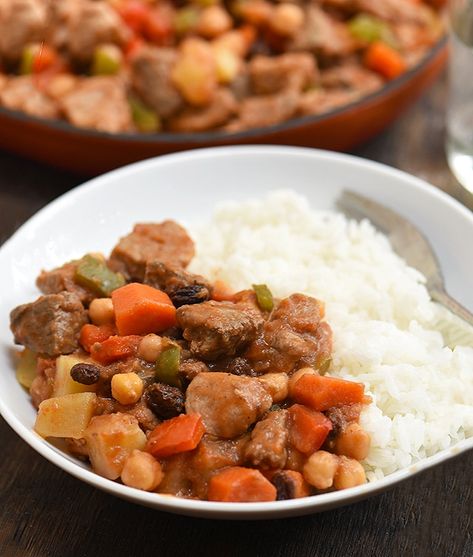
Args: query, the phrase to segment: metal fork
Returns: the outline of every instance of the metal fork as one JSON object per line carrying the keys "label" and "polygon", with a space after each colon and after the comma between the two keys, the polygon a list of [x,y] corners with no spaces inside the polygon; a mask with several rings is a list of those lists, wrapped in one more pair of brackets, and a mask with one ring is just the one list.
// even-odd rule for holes
{"label": "metal fork", "polygon": [[337,207],[349,217],[359,220],[366,218],[377,228],[388,237],[395,252],[403,258],[409,266],[416,268],[426,277],[426,286],[432,299],[445,307],[451,312],[473,327],[473,314],[448,294],[445,288],[444,280],[438,260],[429,242],[413,224],[392,210],[364,196],[349,190],[344,190],[337,201]]}

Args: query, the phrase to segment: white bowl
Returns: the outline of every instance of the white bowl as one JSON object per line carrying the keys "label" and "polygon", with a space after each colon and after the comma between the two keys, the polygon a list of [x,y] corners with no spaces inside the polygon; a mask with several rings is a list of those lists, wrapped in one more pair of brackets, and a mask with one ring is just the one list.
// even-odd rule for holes
{"label": "white bowl", "polygon": [[165,218],[174,218],[184,223],[208,218],[217,203],[231,199],[239,200],[261,195],[272,189],[291,188],[307,196],[312,206],[319,209],[334,208],[334,202],[343,188],[350,188],[388,205],[413,221],[431,241],[442,265],[449,291],[468,308],[473,309],[473,264],[469,240],[473,234],[473,218],[470,212],[450,197],[419,179],[382,165],[345,155],[299,148],[258,146],[254,147],[230,147],[192,151],[149,160],[120,169],[90,181],[55,200],[26,223],[0,248],[0,369],[0,411],[12,428],[36,451],[67,472],[88,483],[125,499],[162,510],[193,516],[240,519],[281,517],[318,512],[357,501],[385,490],[400,481],[473,447],[473,437],[379,481],[350,489],[301,499],[266,503],[217,503],[182,499],[139,491],[101,477],[90,470],[88,466],[63,453],[33,432],[35,413],[27,394],[16,381],[11,356],[13,344],[9,326],[9,311],[17,305],[35,299],[38,294],[33,282],[41,268],[50,268],[89,251],[107,250],[137,221],[158,221]]}

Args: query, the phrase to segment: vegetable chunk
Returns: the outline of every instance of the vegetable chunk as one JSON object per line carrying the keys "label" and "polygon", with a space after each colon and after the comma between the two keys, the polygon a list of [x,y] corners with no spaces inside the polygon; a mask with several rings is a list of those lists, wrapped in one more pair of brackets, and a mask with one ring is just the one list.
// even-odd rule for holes
{"label": "vegetable chunk", "polygon": [[183,414],[159,424],[151,433],[148,439],[147,446],[147,451],[157,458],[164,458],[178,453],[190,451],[196,448],[205,432],[205,428],[199,415],[195,414],[187,415]]}
{"label": "vegetable chunk", "polygon": [[48,437],[71,438],[78,439],[82,438],[87,427],[94,413],[96,405],[96,395],[93,393],[82,393],[70,394],[59,397],[55,397],[45,400],[40,404],[34,428],[37,433],[43,437]]}
{"label": "vegetable chunk", "polygon": [[322,412],[334,407],[338,407],[363,402],[364,396],[364,385],[361,383],[354,382],[332,377],[306,374],[301,377],[292,388],[291,395],[294,400],[301,404],[305,404],[315,410]]}
{"label": "vegetable chunk", "polygon": [[272,501],[276,500],[277,490],[259,471],[252,469],[241,467],[229,467],[218,472],[210,479],[208,493],[208,498],[210,501],[231,502],[257,502]]}
{"label": "vegetable chunk", "polygon": [[150,333],[161,332],[176,325],[176,310],[167,294],[159,290],[144,284],[136,283],[132,283],[115,290],[112,294],[112,299],[115,315],[117,328],[120,335],[144,335]]}

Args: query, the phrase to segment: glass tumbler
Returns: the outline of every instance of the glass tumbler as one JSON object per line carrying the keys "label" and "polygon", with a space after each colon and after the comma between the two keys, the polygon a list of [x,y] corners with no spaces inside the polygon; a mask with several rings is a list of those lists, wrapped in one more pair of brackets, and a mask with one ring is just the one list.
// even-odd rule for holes
{"label": "glass tumbler", "polygon": [[450,0],[450,31],[451,45],[449,71],[449,96],[447,116],[447,139],[446,148],[449,165],[456,177],[463,186],[473,193],[473,0]]}

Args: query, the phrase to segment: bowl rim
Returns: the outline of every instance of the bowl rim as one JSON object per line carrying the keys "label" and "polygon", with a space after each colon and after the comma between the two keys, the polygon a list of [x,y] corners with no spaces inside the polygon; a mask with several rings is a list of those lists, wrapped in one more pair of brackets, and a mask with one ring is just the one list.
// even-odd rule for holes
{"label": "bowl rim", "polygon": [[220,141],[227,142],[257,138],[263,135],[275,134],[328,121],[341,115],[363,107],[401,89],[414,76],[424,69],[446,48],[448,41],[448,35],[444,33],[434,44],[418,63],[398,77],[386,83],[379,89],[370,94],[331,110],[317,115],[308,115],[295,118],[273,125],[253,128],[239,132],[233,132],[217,131],[190,133],[163,132],[147,134],[146,133],[130,132],[109,133],[92,129],[77,127],[64,120],[43,118],[26,114],[25,112],[13,110],[0,106],[0,115],[21,123],[31,123],[71,135],[92,139],[103,139],[113,142],[131,142],[151,144],[166,143],[179,145],[193,143],[197,145]]}
{"label": "bowl rim", "polygon": [[[345,490],[285,501],[250,503],[228,503],[193,500],[138,490],[105,478],[82,466],[68,454],[59,450],[21,422],[14,414],[4,397],[0,397],[0,413],[16,433],[42,456],[69,474],[95,487],[124,499],[157,509],[179,514],[209,518],[232,519],[263,519],[319,512],[367,498],[391,487],[399,482],[473,448],[473,437],[467,438],[435,454],[373,482]],[[129,177],[136,173],[153,168],[159,172],[159,167],[184,161],[241,155],[249,156],[310,157],[335,164],[339,163],[347,165],[355,170],[361,168],[376,172],[380,178],[387,177],[396,178],[410,187],[442,202],[473,226],[473,215],[466,207],[446,193],[432,186],[423,180],[402,171],[374,161],[351,155],[316,149],[299,147],[263,145],[246,146],[224,146],[192,150],[156,157],[131,164],[96,177],[68,191],[45,206],[24,223],[0,248],[0,263],[12,255],[15,239],[19,235],[28,234],[29,229],[40,225],[64,204],[87,193],[92,188],[101,188],[118,176]]]}

